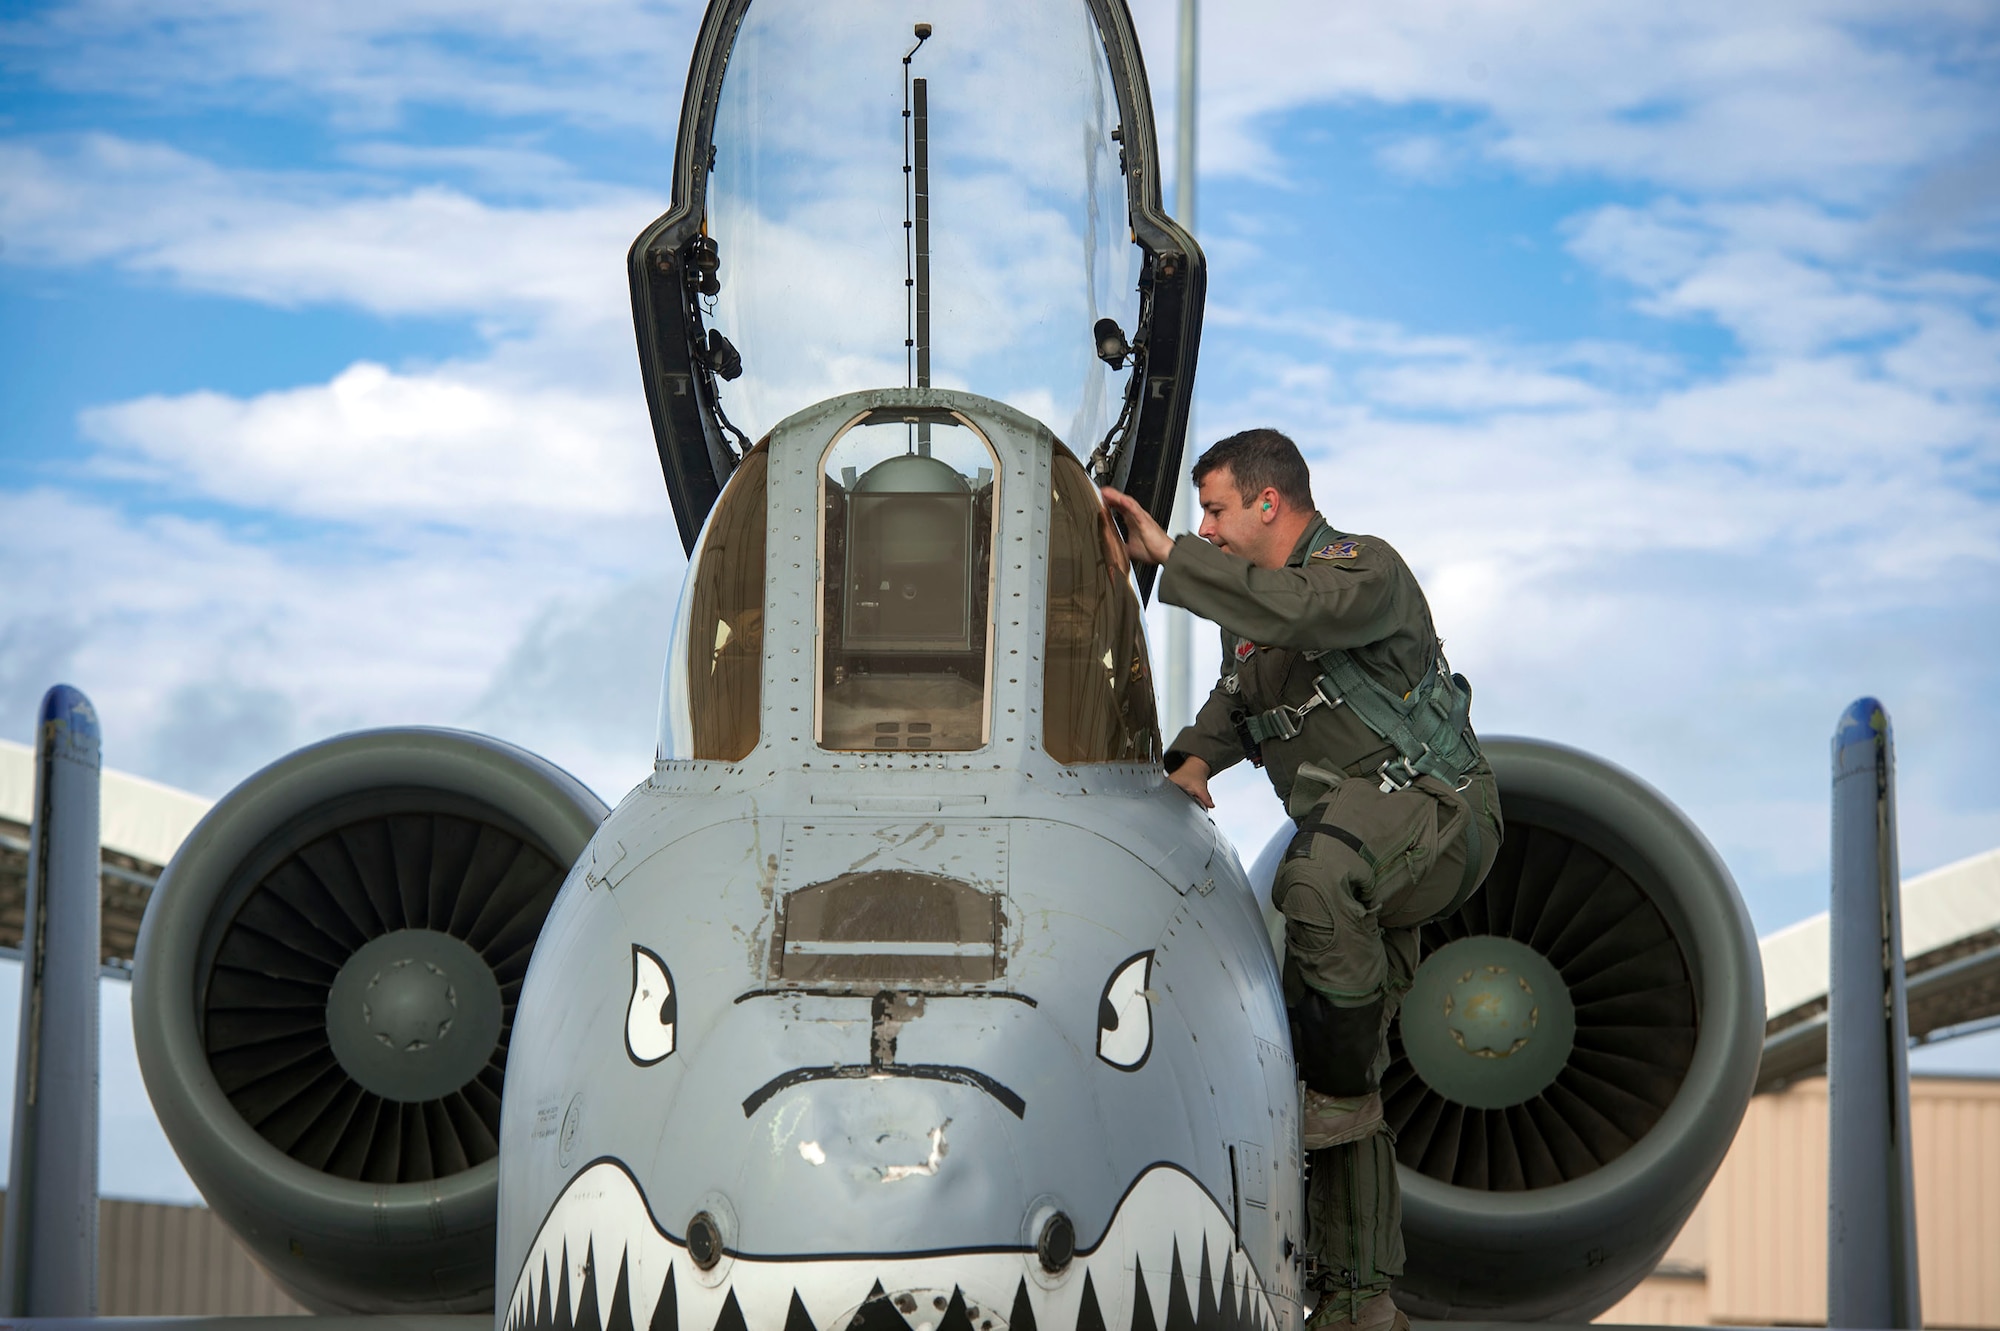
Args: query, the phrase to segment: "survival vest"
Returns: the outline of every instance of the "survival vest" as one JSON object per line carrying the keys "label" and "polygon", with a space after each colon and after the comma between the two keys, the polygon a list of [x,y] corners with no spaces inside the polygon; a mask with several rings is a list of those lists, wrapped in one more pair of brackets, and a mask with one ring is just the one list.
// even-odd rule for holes
{"label": "survival vest", "polygon": [[1396,749],[1398,757],[1385,760],[1377,770],[1384,792],[1407,787],[1421,775],[1430,775],[1461,790],[1482,756],[1469,720],[1472,688],[1464,676],[1451,672],[1440,648],[1433,663],[1410,693],[1400,696],[1374,678],[1343,649],[1302,652],[1321,667],[1310,696],[1297,705],[1284,704],[1260,713],[1241,715],[1238,728],[1249,758],[1261,764],[1261,745],[1273,739],[1289,739],[1301,732],[1304,716],[1319,706],[1347,706],[1372,732]]}

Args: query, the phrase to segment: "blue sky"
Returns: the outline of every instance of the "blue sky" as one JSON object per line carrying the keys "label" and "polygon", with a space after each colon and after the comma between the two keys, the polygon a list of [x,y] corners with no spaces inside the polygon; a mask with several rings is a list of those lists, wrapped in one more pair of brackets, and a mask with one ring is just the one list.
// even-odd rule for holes
{"label": "blue sky", "polygon": [[[1880,695],[1898,726],[1904,867],[1917,872],[2000,843],[2000,14],[1983,4],[1421,3],[1205,6],[1198,231],[1212,262],[1198,412],[1202,437],[1273,423],[1301,439],[1334,522],[1391,539],[1423,576],[1455,665],[1475,680],[1482,731],[1543,735],[1601,753],[1651,780],[1690,813],[1725,854],[1765,932],[1824,908],[1829,733],[1852,697]],[[485,728],[551,755],[614,800],[648,770],[665,627],[682,569],[635,374],[622,256],[660,207],[697,7],[687,3],[389,0],[61,0],[9,5],[0,21],[0,669],[0,734],[25,740],[41,690],[65,678],[97,699],[112,765],[214,795],[293,745],[359,725],[417,722]],[[1171,134],[1172,4],[1134,4]],[[1254,846],[1279,816],[1251,776],[1223,783],[1228,828]]]}

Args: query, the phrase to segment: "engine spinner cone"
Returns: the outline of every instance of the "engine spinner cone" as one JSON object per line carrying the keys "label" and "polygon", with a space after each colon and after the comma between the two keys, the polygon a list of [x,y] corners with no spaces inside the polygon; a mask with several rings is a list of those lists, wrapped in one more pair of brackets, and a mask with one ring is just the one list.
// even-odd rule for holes
{"label": "engine spinner cone", "polygon": [[393,1101],[418,1102],[441,1098],[469,1083],[492,1057],[500,1036],[503,1008],[500,988],[488,964],[466,942],[436,930],[405,928],[375,938],[353,954],[336,977],[327,999],[326,1028],[332,1048],[344,1070],[366,1089]]}
{"label": "engine spinner cone", "polygon": [[1526,1102],[1548,1087],[1569,1061],[1576,1030],[1575,1005],[1559,972],[1545,957],[1523,942],[1490,934],[1458,939],[1430,954],[1418,969],[1401,1011],[1401,1035],[1411,1066],[1429,1087],[1446,1098],[1474,1108],[1497,1109]]}

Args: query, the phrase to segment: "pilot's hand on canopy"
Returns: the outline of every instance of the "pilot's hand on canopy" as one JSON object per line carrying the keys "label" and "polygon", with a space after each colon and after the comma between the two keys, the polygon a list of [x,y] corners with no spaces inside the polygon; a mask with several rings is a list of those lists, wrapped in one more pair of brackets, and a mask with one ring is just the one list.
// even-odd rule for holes
{"label": "pilot's hand on canopy", "polygon": [[1209,764],[1199,756],[1189,755],[1167,775],[1169,780],[1184,791],[1204,809],[1213,810],[1214,802],[1208,786]]}
{"label": "pilot's hand on canopy", "polygon": [[1126,548],[1134,560],[1151,564],[1164,564],[1172,552],[1174,542],[1144,508],[1137,501],[1115,488],[1107,485],[1101,488],[1105,504],[1123,521],[1126,532]]}

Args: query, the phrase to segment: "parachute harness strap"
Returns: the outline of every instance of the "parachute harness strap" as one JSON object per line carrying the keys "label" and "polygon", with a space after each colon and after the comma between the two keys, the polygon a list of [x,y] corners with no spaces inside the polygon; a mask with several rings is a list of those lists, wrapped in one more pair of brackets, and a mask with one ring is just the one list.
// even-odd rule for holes
{"label": "parachute harness strap", "polygon": [[1440,650],[1435,665],[1409,694],[1399,697],[1356,663],[1348,652],[1338,649],[1306,654],[1322,666],[1311,697],[1298,706],[1282,705],[1244,718],[1245,731],[1259,746],[1274,739],[1291,739],[1300,733],[1305,716],[1319,706],[1348,706],[1370,730],[1395,748],[1398,755],[1379,764],[1376,774],[1385,793],[1405,789],[1426,774],[1463,791],[1482,756],[1469,724],[1471,686],[1463,676],[1452,673]]}
{"label": "parachute harness strap", "polygon": [[1274,739],[1289,740],[1301,732],[1305,716],[1322,705],[1336,707],[1346,700],[1337,693],[1326,675],[1322,674],[1315,679],[1311,696],[1298,706],[1281,705],[1267,711],[1245,716],[1245,724],[1252,739],[1259,745]]}

